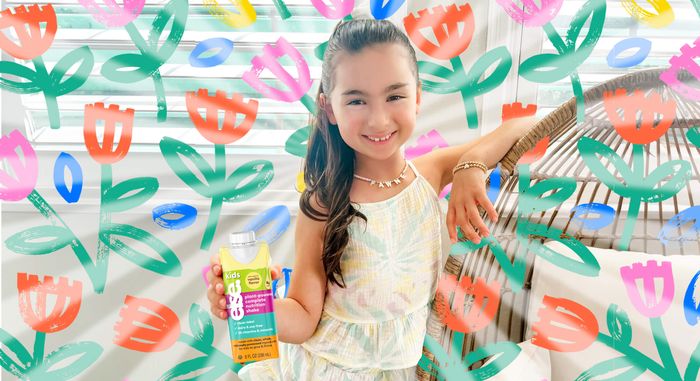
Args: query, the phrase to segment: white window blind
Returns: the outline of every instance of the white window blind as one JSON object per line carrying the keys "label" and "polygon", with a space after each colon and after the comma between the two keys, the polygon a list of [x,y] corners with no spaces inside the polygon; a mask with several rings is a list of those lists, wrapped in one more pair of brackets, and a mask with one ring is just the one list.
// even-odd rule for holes
{"label": "white window blind", "polygon": [[[60,112],[60,129],[51,129],[43,93],[20,95],[22,109],[3,110],[4,118],[23,119],[27,134],[37,149],[62,149],[83,144],[83,111],[86,103],[120,104],[121,109],[130,108],[136,109],[131,150],[157,151],[159,141],[166,135],[194,145],[212,145],[197,132],[188,115],[185,100],[185,92],[206,88],[211,96],[217,90],[224,90],[229,98],[234,92],[242,95],[245,99],[254,98],[259,100],[257,119],[249,133],[238,141],[230,145],[232,152],[262,154],[283,154],[286,140],[296,130],[308,124],[308,112],[301,102],[288,103],[264,98],[241,79],[241,75],[251,68],[251,58],[261,54],[265,43],[274,43],[281,35],[299,50],[309,65],[313,85],[308,94],[314,98],[317,89],[321,63],[314,55],[314,49],[326,39],[337,21],[324,18],[308,0],[283,0],[293,16],[283,21],[271,0],[251,0],[257,15],[257,21],[247,28],[235,29],[212,17],[202,0],[190,0],[185,32],[174,54],[160,68],[167,104],[167,121],[157,122],[157,104],[154,83],[150,78],[127,84],[113,82],[101,75],[100,70],[105,61],[118,54],[140,53],[124,27],[107,27],[95,20],[89,12],[75,0],[56,0],[52,2],[57,16],[58,28],[52,47],[42,55],[49,72],[59,59],[74,49],[87,45],[91,48],[95,63],[88,79],[81,87],[72,92],[57,98]],[[217,66],[205,68],[190,66],[189,54],[200,41],[215,37],[228,39],[234,42],[233,51],[223,63]],[[134,24],[146,40],[153,20],[169,0],[147,0],[144,9]],[[266,69],[261,75],[270,85],[285,89]],[[284,67],[294,75],[296,68],[289,57],[285,56],[281,60]],[[4,8],[12,8],[27,3],[21,0],[4,1]],[[228,1],[219,1],[220,5],[231,11],[236,10]],[[34,70],[32,62],[17,60],[18,62]],[[161,36],[161,42],[169,33],[169,24]],[[72,68],[66,75],[73,73],[76,68]],[[96,3],[103,7],[102,1]]]}

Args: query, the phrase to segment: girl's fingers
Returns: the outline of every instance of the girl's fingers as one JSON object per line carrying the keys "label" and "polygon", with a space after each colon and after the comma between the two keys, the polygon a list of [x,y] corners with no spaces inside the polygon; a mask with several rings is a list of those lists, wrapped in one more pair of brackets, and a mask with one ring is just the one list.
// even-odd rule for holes
{"label": "girl's fingers", "polygon": [[282,273],[282,266],[280,265],[272,265],[270,268],[270,270],[271,276],[273,280],[276,279],[280,278]]}
{"label": "girl's fingers", "polygon": [[463,208],[457,208],[456,214],[457,216],[457,222],[461,229],[463,234],[466,238],[471,240],[472,242],[476,243],[480,242],[480,238],[470,223],[467,213]]}
{"label": "girl's fingers", "polygon": [[469,220],[473,227],[477,228],[483,237],[489,236],[489,231],[482,219],[480,215],[476,206],[472,206],[468,212]]}
{"label": "girl's fingers", "polygon": [[478,234],[473,227],[471,223],[468,222],[460,226],[465,234],[465,236],[469,239],[474,243],[477,244],[480,242],[480,238]]}
{"label": "girl's fingers", "polygon": [[446,221],[448,232],[450,238],[453,243],[457,241],[457,235],[455,223],[455,214],[454,207],[450,206],[448,210]]}
{"label": "girl's fingers", "polygon": [[467,224],[468,220],[464,210],[462,207],[456,207],[455,209],[454,207],[455,219],[455,225],[460,227],[464,236],[468,238],[468,230],[467,230],[462,226]]}
{"label": "girl's fingers", "polygon": [[225,320],[227,317],[227,312],[215,306],[212,306],[210,310],[211,314],[216,317],[220,319]]}
{"label": "girl's fingers", "polygon": [[478,201],[480,205],[484,208],[492,222],[497,222],[498,218],[498,214],[493,205],[488,197],[485,193],[482,193],[479,198]]}

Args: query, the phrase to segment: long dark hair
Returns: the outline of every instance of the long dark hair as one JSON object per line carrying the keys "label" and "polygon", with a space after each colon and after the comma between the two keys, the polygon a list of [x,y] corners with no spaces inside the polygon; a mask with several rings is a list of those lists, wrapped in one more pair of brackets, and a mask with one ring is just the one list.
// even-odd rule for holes
{"label": "long dark hair", "polygon": [[[323,250],[322,259],[327,280],[341,287],[345,286],[340,266],[341,256],[349,241],[348,227],[355,216],[367,221],[366,217],[351,205],[349,194],[352,184],[355,165],[355,151],[344,142],[336,124],[331,124],[323,108],[319,106],[316,115],[311,116],[311,128],[304,168],[305,189],[302,194],[299,203],[301,211],[315,221],[327,221],[323,234]],[[407,36],[390,21],[365,18],[340,22],[335,28],[329,40],[324,54],[321,83],[316,98],[316,104],[321,106],[321,93],[328,98],[333,89],[336,57],[339,52],[354,54],[369,46],[384,43],[398,43],[407,49],[415,77],[418,83],[418,70],[415,52]],[[321,207],[327,209],[327,214],[315,209],[310,202],[313,196]]]}

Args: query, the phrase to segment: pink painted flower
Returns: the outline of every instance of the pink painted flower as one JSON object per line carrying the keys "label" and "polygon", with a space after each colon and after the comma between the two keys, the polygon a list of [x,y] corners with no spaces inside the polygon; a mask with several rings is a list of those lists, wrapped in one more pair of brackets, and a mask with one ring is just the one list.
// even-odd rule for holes
{"label": "pink painted flower", "polygon": [[[628,296],[631,302],[638,311],[643,315],[647,317],[658,317],[664,314],[670,306],[674,295],[674,282],[672,271],[671,262],[663,262],[659,265],[655,261],[651,260],[644,265],[641,263],[636,263],[630,266],[625,266],[620,268],[620,272],[622,279],[625,284]],[[657,278],[661,278],[662,290],[660,299],[656,297],[657,292],[655,282]],[[638,279],[642,281],[642,286],[643,290],[641,294],[637,285]]]}
{"label": "pink painted flower", "polygon": [[534,0],[521,0],[524,11],[517,1],[509,0],[495,0],[513,20],[528,27],[542,26],[552,20],[560,10],[563,0],[541,0],[541,6],[538,7]]}
{"label": "pink painted flower", "polygon": [[95,20],[109,27],[120,27],[125,25],[137,18],[141,14],[146,0],[124,0],[122,5],[117,4],[115,0],[102,0],[108,11],[99,6],[95,0],[79,0],[80,4],[87,10],[90,12]]}
{"label": "pink painted flower", "polygon": [[[23,199],[32,192],[36,184],[38,175],[38,164],[36,154],[28,140],[17,130],[14,130],[0,139],[0,159],[7,161],[12,171],[4,170],[0,169],[0,199],[7,201],[18,201]],[[22,152],[22,160],[20,160],[19,152]]]}
{"label": "pink painted flower", "polygon": [[332,7],[328,7],[323,0],[311,0],[311,2],[321,15],[328,19],[340,19],[350,14],[355,6],[355,0],[331,0]]}
{"label": "pink painted flower", "polygon": [[700,65],[697,63],[700,56],[700,36],[694,42],[693,47],[687,44],[680,48],[680,54],[672,57],[669,61],[670,67],[660,74],[659,78],[670,87],[684,97],[692,101],[700,101],[700,90],[686,82],[679,79],[680,72],[685,71],[696,79],[700,79]]}
{"label": "pink painted flower", "polygon": [[[263,48],[263,54],[260,56],[255,56],[251,61],[253,68],[242,75],[242,79],[248,84],[263,95],[272,99],[288,102],[294,102],[300,100],[311,88],[312,82],[308,65],[299,51],[283,37],[280,37],[274,45],[266,44]],[[260,75],[266,68],[279,80],[287,87],[289,91],[283,91],[272,87],[266,84],[261,80]],[[278,59],[287,54],[295,64],[298,74],[298,78],[295,78],[283,68]]]}

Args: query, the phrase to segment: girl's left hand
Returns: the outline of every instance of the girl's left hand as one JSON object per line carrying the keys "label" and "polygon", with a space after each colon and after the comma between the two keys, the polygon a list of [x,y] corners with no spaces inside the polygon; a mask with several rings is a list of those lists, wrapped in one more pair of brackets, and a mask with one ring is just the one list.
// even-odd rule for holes
{"label": "girl's left hand", "polygon": [[458,237],[456,227],[459,226],[464,236],[476,244],[480,242],[482,237],[487,237],[490,233],[480,215],[477,205],[479,205],[486,211],[490,218],[494,223],[497,221],[498,215],[487,195],[484,175],[481,169],[472,167],[460,170],[455,173],[453,179],[452,188],[448,204],[447,223],[448,232],[452,243],[456,242]]}

